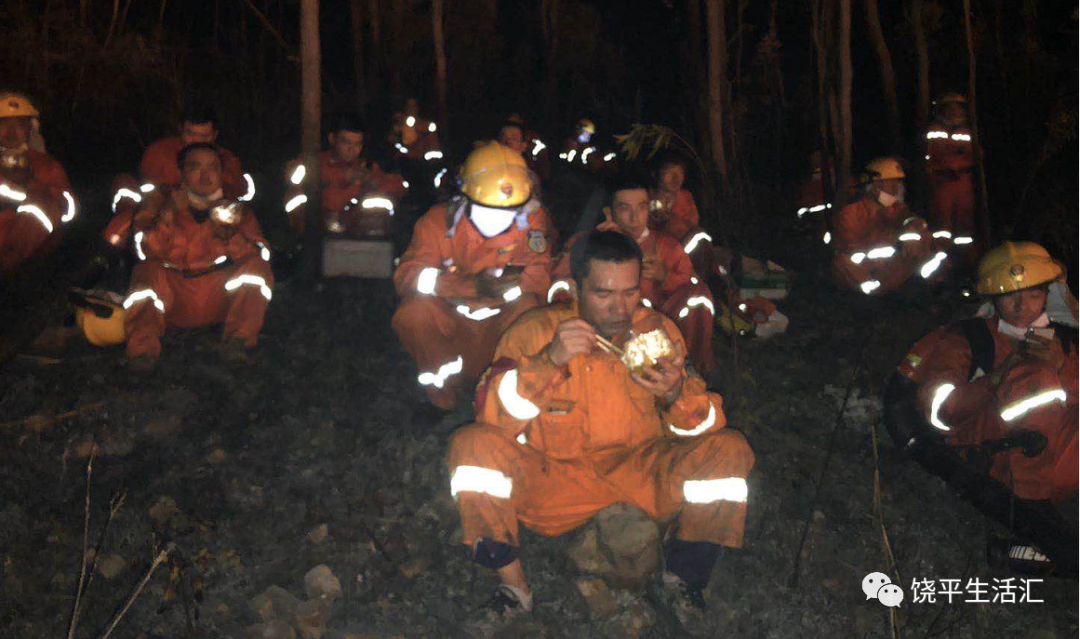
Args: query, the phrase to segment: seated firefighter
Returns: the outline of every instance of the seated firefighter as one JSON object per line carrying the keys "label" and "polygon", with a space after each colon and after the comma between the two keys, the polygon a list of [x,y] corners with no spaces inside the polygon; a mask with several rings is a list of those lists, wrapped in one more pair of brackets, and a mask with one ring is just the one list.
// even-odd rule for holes
{"label": "seated firefighter", "polygon": [[925,221],[911,213],[904,203],[904,170],[897,158],[883,157],[867,163],[862,195],[836,213],[832,221],[831,242],[834,248],[832,275],[839,286],[871,295],[880,295],[897,289],[918,273],[924,280],[934,277],[946,257],[946,252],[934,253],[930,234]]}
{"label": "seated firefighter", "polygon": [[133,269],[129,293],[124,303],[127,356],[134,370],[148,370],[154,366],[161,352],[160,340],[167,326],[190,328],[224,322],[223,340],[226,356],[242,359],[247,348],[255,346],[272,293],[273,279],[270,264],[270,253],[254,214],[243,203],[222,197],[222,156],[212,144],[200,143],[183,148],[178,159],[183,181],[170,194],[153,193],[136,214],[134,244],[139,261]]}
{"label": "seated firefighter", "polygon": [[29,148],[28,142],[40,113],[24,95],[9,92],[0,94],[0,278],[12,277],[21,265],[29,260],[43,258],[53,252],[60,243],[63,224],[71,221],[76,216],[76,205],[63,166],[49,155]]}
{"label": "seated firefighter", "polygon": [[[399,175],[384,172],[378,163],[363,157],[365,138],[365,126],[357,116],[343,115],[335,119],[327,138],[330,147],[319,154],[319,178],[321,185],[321,217],[328,231],[356,236],[384,236],[390,234],[390,220],[397,204],[406,193],[406,184]],[[292,229],[299,234],[303,232],[306,216],[304,204],[307,200],[302,188],[309,171],[299,159],[287,165],[286,176],[288,183],[285,196],[285,208]]]}
{"label": "seated firefighter", "polygon": [[421,119],[418,101],[414,98],[408,98],[401,109],[393,114],[391,130],[387,133],[387,140],[399,154],[410,160],[428,162],[438,161],[443,159],[436,122]]}
{"label": "seated firefighter", "polygon": [[686,157],[677,153],[669,153],[662,156],[656,167],[654,178],[655,183],[651,193],[653,199],[649,225],[651,229],[661,231],[677,240],[688,255],[697,273],[706,278],[722,275],[726,272],[723,262],[712,242],[712,237],[701,227],[699,212],[693,194],[684,187],[689,166]]}
{"label": "seated firefighter", "polygon": [[[685,344],[673,322],[641,304],[640,281],[643,256],[636,242],[621,233],[596,230],[574,244],[572,262],[574,302],[537,308],[517,320],[500,340],[494,363],[478,386],[476,396],[477,423],[454,433],[447,453],[451,489],[461,515],[464,543],[477,563],[497,571],[502,584],[486,606],[504,614],[531,610],[532,598],[519,557],[519,522],[542,535],[557,536],[580,526],[605,507],[622,502],[632,504],[658,521],[675,515],[677,531],[666,549],[666,585],[677,586],[679,602],[703,608],[702,594],[722,547],[742,546],[747,496],[746,478],[755,458],[741,432],[726,429],[721,396],[706,391],[704,382],[683,367]],[[647,331],[659,326],[671,340],[673,353],[633,372],[599,340],[618,340],[632,329]]]}
{"label": "seated firefighter", "polygon": [[449,411],[489,364],[500,335],[521,313],[539,304],[550,283],[549,215],[534,195],[536,186],[520,154],[493,142],[470,153],[461,171],[461,195],[433,207],[416,223],[409,247],[402,256],[393,278],[401,303],[392,320],[394,331],[420,367],[419,381],[433,405]]}
{"label": "seated firefighter", "polygon": [[182,174],[178,158],[183,149],[194,144],[212,144],[222,159],[222,188],[226,198],[250,201],[254,196],[254,183],[250,176],[243,173],[238,158],[216,142],[219,135],[215,111],[207,106],[195,106],[185,111],[181,117],[179,130],[176,135],[164,137],[150,144],[144,152],[138,167],[139,181],[129,174],[122,174],[114,180],[112,206],[114,215],[102,233],[103,239],[117,247],[127,247],[131,240],[134,217],[139,205],[147,194],[156,189],[167,191],[177,188],[181,184]]}
{"label": "seated firefighter", "polygon": [[[936,330],[919,341],[909,352],[890,385],[886,420],[898,444],[990,515],[1036,538],[1039,547],[1061,559],[1059,543],[1051,533],[1054,517],[1032,516],[1032,502],[1059,503],[1075,496],[1078,486],[1078,373],[1076,303],[1063,280],[1063,270],[1040,245],[1027,242],[1007,242],[986,254],[978,267],[977,289],[987,300],[977,316]],[[1076,532],[1072,532],[1061,546],[1069,556],[1064,566],[1076,570]],[[945,443],[959,454],[945,453]]]}
{"label": "seated firefighter", "polygon": [[[713,333],[715,308],[709,286],[699,280],[689,257],[676,239],[662,232],[648,229],[650,201],[647,183],[633,175],[624,175],[612,181],[610,204],[604,208],[605,221],[597,229],[616,231],[636,240],[644,256],[639,295],[643,304],[656,309],[676,322],[687,343],[690,362],[703,375],[716,368],[711,343]],[[549,290],[549,301],[568,299],[571,287],[572,247],[589,234],[583,231],[567,241],[568,249],[552,273],[554,282]]]}

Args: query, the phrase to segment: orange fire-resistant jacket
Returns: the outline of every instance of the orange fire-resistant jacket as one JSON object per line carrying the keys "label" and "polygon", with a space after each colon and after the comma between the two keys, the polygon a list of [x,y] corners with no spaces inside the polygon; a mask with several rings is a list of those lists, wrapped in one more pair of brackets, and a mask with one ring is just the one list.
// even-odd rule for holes
{"label": "orange fire-resistant jacket", "polygon": [[29,163],[29,176],[16,179],[0,174],[0,183],[5,187],[0,192],[0,275],[10,275],[27,259],[43,257],[55,250],[62,238],[62,226],[76,215],[76,203],[66,174],[60,163],[47,154],[32,149],[27,151]]}
{"label": "orange fire-resistant jacket", "polygon": [[972,353],[968,340],[960,328],[952,326],[940,328],[916,343],[899,368],[899,372],[918,383],[918,401],[930,423],[943,432],[951,444],[963,446],[1001,438],[1018,431],[1033,430],[1043,433],[1048,442],[1046,449],[1036,457],[1026,457],[1018,450],[996,455],[990,475],[1010,487],[1017,496],[1026,499],[1057,499],[1078,489],[1078,359],[1075,345],[1057,339],[1065,353],[1065,362],[1060,370],[1051,370],[1048,365],[1033,358],[1016,359],[1017,343],[998,329],[998,316],[984,319],[995,343],[993,371],[971,371]]}
{"label": "orange fire-resistant jacket", "polygon": [[[399,201],[406,193],[405,183],[400,175],[383,171],[378,163],[361,157],[350,163],[341,160],[332,149],[326,149],[319,154],[319,175],[321,186],[321,204],[323,216],[332,213],[339,213],[355,198],[378,195],[389,198],[394,202]],[[286,202],[303,193],[304,180],[295,185],[290,179],[302,162],[298,159],[289,163],[286,168],[287,188],[285,198]],[[299,207],[288,214],[293,230],[299,233],[303,231],[305,207]],[[350,171],[365,174],[364,179],[354,181],[349,178]]]}
{"label": "orange fire-resistant jacket", "polygon": [[[875,295],[894,290],[922,268],[931,257],[933,246],[925,221],[912,215],[905,205],[901,204],[885,207],[868,198],[863,197],[847,205],[836,214],[832,221],[832,240],[835,251],[832,267],[833,277],[843,286]],[[886,251],[890,246],[895,252],[882,256],[879,251]],[[877,283],[872,288],[866,283]]]}
{"label": "orange fire-resistant jacket", "polygon": [[[741,545],[747,495],[745,478],[753,463],[753,455],[740,432],[726,429],[721,396],[708,392],[702,379],[685,375],[681,394],[671,406],[660,406],[655,397],[631,379],[628,369],[618,358],[599,350],[576,356],[563,367],[550,362],[546,350],[560,322],[579,316],[574,304],[560,304],[532,310],[506,331],[496,351],[495,362],[476,388],[477,425],[456,432],[448,456],[452,491],[457,497],[467,545],[482,537],[515,544],[519,520],[543,535],[557,535],[578,526],[608,504],[630,502],[656,519],[679,513],[679,538],[735,546]],[[671,320],[640,306],[632,317],[635,325],[659,323],[676,344],[683,340]]]}
{"label": "orange fire-resistant jacket", "polygon": [[659,230],[681,242],[687,239],[691,233],[699,228],[699,213],[692,192],[681,188],[670,207],[670,214],[663,226]]}

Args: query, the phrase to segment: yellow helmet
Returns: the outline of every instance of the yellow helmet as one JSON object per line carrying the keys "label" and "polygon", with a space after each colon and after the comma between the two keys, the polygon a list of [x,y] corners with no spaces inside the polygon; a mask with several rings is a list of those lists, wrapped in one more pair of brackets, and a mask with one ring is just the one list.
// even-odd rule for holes
{"label": "yellow helmet", "polygon": [[887,156],[873,159],[865,166],[864,182],[872,182],[890,179],[905,179],[905,174],[904,169],[900,161],[894,157]]}
{"label": "yellow helmet", "polygon": [[520,154],[496,142],[491,142],[472,151],[467,158],[461,170],[462,192],[472,201],[483,206],[502,208],[512,208],[522,205],[530,199],[533,189],[533,181],[524,159]]}
{"label": "yellow helmet", "polygon": [[596,134],[596,127],[593,121],[589,119],[580,119],[577,124],[577,130],[581,131],[585,131],[591,134]]}
{"label": "yellow helmet", "polygon": [[0,94],[0,118],[15,117],[39,117],[39,112],[27,97],[21,94],[12,92],[4,92]]}
{"label": "yellow helmet", "polygon": [[89,343],[95,346],[103,347],[119,345],[125,341],[124,321],[125,311],[120,303],[95,297],[84,297],[76,303],[75,320],[77,326],[83,333]]}
{"label": "yellow helmet", "polygon": [[934,106],[940,106],[951,103],[967,104],[967,97],[960,93],[955,91],[951,92],[948,92],[938,97],[934,102]]}
{"label": "yellow helmet", "polygon": [[988,295],[1000,295],[1038,286],[1058,280],[1064,276],[1064,270],[1041,245],[1031,242],[1006,242],[987,253],[979,263],[976,284],[977,293]]}

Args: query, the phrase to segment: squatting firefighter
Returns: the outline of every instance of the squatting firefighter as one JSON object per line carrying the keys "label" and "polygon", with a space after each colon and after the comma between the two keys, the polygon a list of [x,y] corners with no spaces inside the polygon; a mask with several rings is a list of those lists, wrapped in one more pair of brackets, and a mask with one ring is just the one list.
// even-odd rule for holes
{"label": "squatting firefighter", "polygon": [[416,361],[420,372],[418,379],[433,405],[446,410],[453,409],[462,391],[470,387],[489,364],[500,334],[524,311],[539,304],[550,284],[549,214],[534,196],[534,183],[520,155],[494,142],[470,153],[461,171],[461,195],[431,208],[415,225],[411,242],[393,276],[401,302],[391,321],[396,334]]}
{"label": "squatting firefighter", "polygon": [[971,131],[968,123],[967,100],[961,93],[950,92],[935,100],[935,117],[926,134],[926,169],[928,184],[928,222],[938,247],[946,249],[955,247],[954,252],[973,265],[977,255],[975,244],[975,193],[973,176],[974,160]]}
{"label": "squatting firefighter", "polygon": [[[742,433],[725,428],[721,396],[706,391],[704,382],[683,367],[684,342],[672,321],[639,303],[642,254],[636,243],[621,233],[597,231],[580,240],[573,249],[574,302],[532,310],[509,328],[498,345],[495,361],[478,386],[476,396],[477,423],[455,432],[447,452],[451,491],[461,515],[464,543],[477,563],[498,571],[502,584],[487,605],[506,614],[531,609],[532,598],[519,557],[519,522],[541,535],[556,536],[578,527],[608,505],[623,502],[633,504],[658,521],[675,515],[678,528],[666,550],[666,584],[680,585],[684,603],[703,607],[702,593],[721,548],[742,546],[747,496],[746,477],[755,459]],[[661,326],[675,345],[675,354],[634,375],[620,359],[597,347],[597,335],[613,341],[633,327],[651,323]]]}
{"label": "squatting firefighter", "polygon": [[573,135],[565,140],[559,157],[566,165],[583,167],[594,173],[613,173],[617,168],[617,154],[613,151],[602,151],[596,144],[595,137],[597,129],[595,123],[589,119],[580,119],[575,126]]}
{"label": "squatting firefighter", "polygon": [[[322,151],[319,157],[319,177],[321,185],[321,213],[328,230],[356,235],[386,234],[385,213],[392,215],[395,207],[405,194],[407,185],[400,175],[385,172],[377,162],[363,157],[366,130],[363,122],[356,116],[344,115],[336,118],[327,137],[329,148]],[[307,199],[303,187],[308,172],[301,160],[295,160],[286,166],[285,210],[289,218],[291,228],[299,235],[303,232]]]}
{"label": "squatting firefighter", "polygon": [[521,153],[525,159],[530,170],[534,172],[542,181],[550,178],[551,169],[548,149],[537,133],[527,128],[523,118],[517,114],[511,114],[500,127],[498,134],[498,142]]}
{"label": "squatting firefighter", "polygon": [[1063,280],[1063,268],[1038,244],[1027,242],[1007,242],[984,255],[978,267],[977,291],[987,299],[978,316],[939,329],[917,342],[898,370],[917,385],[916,402],[932,433],[945,438],[953,446],[970,447],[1032,432],[1045,437],[1045,450],[1030,457],[1017,448],[994,456],[988,474],[1021,499],[1058,501],[1075,493],[1078,487],[1078,377],[1076,303]]}
{"label": "squatting firefighter", "polygon": [[[685,338],[691,363],[703,375],[716,367],[711,345],[714,324],[715,307],[708,286],[699,280],[688,256],[677,240],[661,231],[650,230],[647,226],[650,210],[650,199],[646,183],[632,176],[623,176],[612,184],[610,205],[604,208],[605,221],[597,229],[617,231],[635,240],[644,256],[639,295],[643,304],[657,310],[675,322]],[[589,235],[584,231],[568,240],[568,249],[553,271],[553,283],[548,293],[549,301],[564,300],[570,297],[573,246]]]}
{"label": "squatting firefighter", "polygon": [[418,102],[415,98],[408,98],[400,111],[394,113],[392,128],[387,137],[388,141],[399,154],[408,159],[427,162],[441,161],[443,156],[435,122],[425,120],[420,117]]}
{"label": "squatting firefighter", "polygon": [[912,214],[904,202],[904,170],[897,158],[876,158],[867,164],[862,196],[836,213],[832,221],[831,242],[834,248],[832,274],[838,285],[870,295],[878,295],[897,289],[917,273],[923,280],[932,278],[939,272],[947,256],[946,252],[933,250],[932,239],[924,220]]}
{"label": "squatting firefighter", "polygon": [[243,202],[224,197],[222,186],[222,158],[216,146],[200,142],[182,149],[178,159],[183,181],[170,194],[152,193],[135,217],[133,243],[139,262],[134,266],[128,297],[124,300],[127,356],[134,370],[148,370],[156,363],[161,351],[160,339],[167,327],[188,328],[223,323],[224,355],[242,360],[246,349],[255,345],[272,295],[273,277],[270,266],[270,252],[255,216]]}
{"label": "squatting firefighter", "polygon": [[54,251],[60,243],[63,225],[75,218],[77,206],[65,172],[60,163],[46,153],[28,148],[31,133],[38,125],[39,112],[25,95],[5,92],[0,94],[0,277],[10,277],[26,260],[43,258]]}
{"label": "squatting firefighter", "polygon": [[148,194],[156,189],[169,191],[180,185],[182,178],[178,160],[181,150],[190,145],[201,143],[213,145],[221,156],[223,165],[222,186],[225,197],[249,201],[255,196],[255,185],[250,175],[243,173],[238,158],[231,152],[216,143],[218,135],[216,114],[212,108],[202,105],[189,108],[183,113],[178,134],[157,140],[147,147],[139,164],[139,181],[129,174],[121,174],[113,182],[112,210],[114,214],[101,236],[115,247],[126,247],[131,240],[133,218],[138,206]]}
{"label": "squatting firefighter", "polygon": [[701,228],[698,209],[692,193],[684,187],[689,165],[684,156],[672,153],[663,156],[657,166],[655,174],[655,185],[652,192],[652,214],[649,221],[650,228],[663,232],[677,240],[689,256],[696,271],[706,277],[724,273],[712,244],[712,236]]}

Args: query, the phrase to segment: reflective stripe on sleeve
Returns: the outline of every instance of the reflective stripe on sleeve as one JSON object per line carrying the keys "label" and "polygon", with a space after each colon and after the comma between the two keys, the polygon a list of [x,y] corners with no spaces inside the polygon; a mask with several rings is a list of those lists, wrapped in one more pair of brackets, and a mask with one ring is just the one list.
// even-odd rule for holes
{"label": "reflective stripe on sleeve", "polygon": [[1023,416],[1034,409],[1055,402],[1066,403],[1066,394],[1063,389],[1058,388],[1041,392],[1009,405],[1001,413],[1002,419],[1007,422],[1013,421]]}
{"label": "reflective stripe on sleeve", "polygon": [[305,194],[299,194],[290,199],[285,205],[284,209],[286,213],[291,213],[300,206],[306,203],[309,200]]}
{"label": "reflective stripe on sleeve", "polygon": [[706,418],[695,427],[688,430],[680,429],[671,423],[668,428],[676,435],[682,437],[688,437],[697,436],[703,433],[715,425],[717,417],[715,406],[710,402],[709,412]]}
{"label": "reflective stripe on sleeve", "polygon": [[77,213],[77,209],[75,201],[72,195],[67,191],[63,191],[62,194],[66,202],[67,207],[65,213],[61,219],[61,223],[67,223],[73,220]]}
{"label": "reflective stripe on sleeve", "polygon": [[688,241],[684,247],[685,252],[689,254],[694,251],[702,240],[711,243],[713,238],[707,233],[703,231],[699,231]]}
{"label": "reflective stripe on sleeve", "polygon": [[568,282],[564,280],[558,280],[552,284],[547,293],[547,302],[552,303],[555,296],[559,291],[570,291],[570,286]]}
{"label": "reflective stripe on sleeve", "polygon": [[24,204],[17,207],[16,212],[18,214],[29,214],[38,220],[48,233],[52,233],[54,228],[52,222],[40,207],[33,204]]}
{"label": "reflective stripe on sleeve", "polygon": [[920,268],[920,275],[925,279],[927,279],[935,273],[948,255],[944,252],[938,252]]}
{"label": "reflective stripe on sleeve", "polygon": [[437,388],[443,388],[448,378],[459,373],[463,370],[463,359],[459,355],[455,360],[441,365],[436,372],[421,372],[418,376],[418,383],[423,386],[434,386]]}
{"label": "reflective stripe on sleeve", "polygon": [[956,387],[950,383],[946,383],[937,387],[934,392],[931,403],[930,420],[931,424],[936,428],[943,431],[949,431],[951,428],[940,420],[939,413],[941,407]]}
{"label": "reflective stripe on sleeve", "polygon": [[440,273],[439,269],[432,267],[422,269],[417,279],[416,289],[418,293],[425,295],[433,295],[436,287],[437,279]]}
{"label": "reflective stripe on sleeve", "polygon": [[515,368],[505,373],[499,383],[497,391],[498,398],[507,412],[514,418],[520,420],[529,420],[538,416],[540,412],[539,408],[533,403],[520,395],[517,390],[518,372]]}

